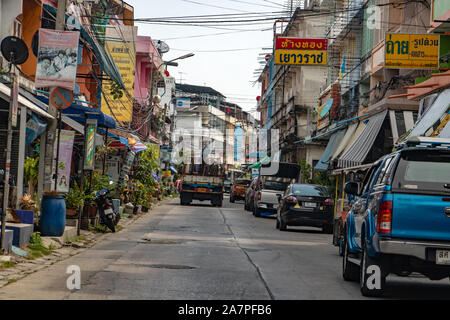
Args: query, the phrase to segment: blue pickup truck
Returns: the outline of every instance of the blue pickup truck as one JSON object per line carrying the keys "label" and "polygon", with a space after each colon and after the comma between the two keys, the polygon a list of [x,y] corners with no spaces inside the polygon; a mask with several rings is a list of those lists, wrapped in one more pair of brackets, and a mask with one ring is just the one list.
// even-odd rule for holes
{"label": "blue pickup truck", "polygon": [[383,294],[388,273],[406,276],[414,272],[420,273],[432,280],[439,280],[450,277],[450,139],[414,137],[396,151],[375,162],[368,171],[363,183],[348,182],[345,187],[345,192],[354,195],[356,199],[344,223],[343,256],[342,271],[345,281],[360,281],[361,293],[365,296],[379,296]]}

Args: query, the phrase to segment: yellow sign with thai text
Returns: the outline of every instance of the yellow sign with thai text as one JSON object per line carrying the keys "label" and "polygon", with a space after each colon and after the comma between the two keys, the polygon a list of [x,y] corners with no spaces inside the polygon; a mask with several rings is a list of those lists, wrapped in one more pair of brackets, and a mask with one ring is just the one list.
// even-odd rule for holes
{"label": "yellow sign with thai text", "polygon": [[112,38],[122,39],[122,41],[105,41],[105,49],[111,56],[114,62],[119,70],[125,86],[125,90],[122,90],[122,96],[114,97],[113,88],[113,81],[103,81],[103,89],[101,109],[102,112],[111,116],[117,121],[124,122],[131,122],[133,110],[134,76],[136,61],[136,50],[135,46],[137,34],[137,27],[117,26],[114,28],[107,28],[106,32],[106,36]]}
{"label": "yellow sign with thai text", "polygon": [[404,34],[386,33],[385,50],[385,68],[402,69],[439,69],[439,61],[440,39],[440,35],[424,34]]}
{"label": "yellow sign with thai text", "polygon": [[327,65],[327,51],[323,50],[275,50],[275,64],[282,65],[298,65],[323,66]]}

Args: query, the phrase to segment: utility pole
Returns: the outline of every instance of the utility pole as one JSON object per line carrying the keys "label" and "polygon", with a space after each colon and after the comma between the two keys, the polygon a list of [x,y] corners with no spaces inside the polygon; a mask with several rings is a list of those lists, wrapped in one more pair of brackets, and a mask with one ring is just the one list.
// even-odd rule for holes
{"label": "utility pole", "polygon": [[[45,167],[44,174],[44,191],[52,191],[52,178],[55,178],[57,181],[57,177],[53,177],[54,168],[53,164],[54,160],[54,146],[57,128],[57,124],[58,112],[57,108],[53,106],[49,98],[49,104],[48,113],[55,118],[49,123],[49,128],[47,132],[45,160],[44,167]],[[64,31],[65,27],[65,16],[67,9],[67,0],[58,0],[58,6],[56,19],[55,26],[55,30]],[[53,87],[51,91],[54,89]]]}

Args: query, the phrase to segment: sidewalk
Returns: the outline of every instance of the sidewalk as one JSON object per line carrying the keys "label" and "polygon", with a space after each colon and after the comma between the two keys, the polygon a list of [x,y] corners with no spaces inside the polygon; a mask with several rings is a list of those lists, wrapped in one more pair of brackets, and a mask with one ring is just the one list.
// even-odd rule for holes
{"label": "sidewalk", "polygon": [[[63,244],[58,246],[56,242],[46,238],[42,237],[43,242],[46,247],[51,243],[58,248],[53,249],[49,255],[34,259],[29,259],[13,254],[6,256],[11,258],[11,262],[0,262],[0,288],[24,278],[31,274],[44,269],[56,263],[76,255],[92,247],[102,240],[102,238],[108,235],[114,236],[112,232],[102,233],[98,233],[82,230],[80,236],[76,237]],[[150,214],[156,207],[160,206],[166,202],[172,200],[172,198],[167,198],[154,205],[149,212],[138,215],[131,215],[130,218],[121,218],[118,224],[116,233],[118,233],[145,215]]]}

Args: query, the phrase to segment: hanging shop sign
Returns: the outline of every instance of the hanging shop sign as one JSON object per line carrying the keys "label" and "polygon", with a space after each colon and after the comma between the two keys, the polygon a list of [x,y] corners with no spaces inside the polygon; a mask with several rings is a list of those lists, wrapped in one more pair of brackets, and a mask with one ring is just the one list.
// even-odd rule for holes
{"label": "hanging shop sign", "polygon": [[298,65],[321,66],[327,65],[327,39],[314,39],[288,38],[282,37],[276,39],[275,50],[275,64],[280,65]]}
{"label": "hanging shop sign", "polygon": [[117,85],[112,81],[103,81],[103,90],[101,106],[101,111],[113,117],[118,121],[123,122],[131,122],[133,110],[134,77],[136,61],[136,49],[137,27],[125,26],[116,26],[113,28],[106,28],[106,39],[120,39],[120,41],[105,41],[105,49],[111,56],[114,62],[117,66],[120,72],[125,85],[125,89],[117,90]]}
{"label": "hanging shop sign", "polygon": [[95,119],[88,119],[86,120],[85,129],[85,149],[84,166],[84,170],[94,171],[95,167],[95,135],[97,127],[97,120]]}
{"label": "hanging shop sign", "polygon": [[51,87],[63,87],[73,91],[75,87],[77,70],[78,52],[80,32],[76,31],[59,31],[48,29],[39,29],[39,41],[38,60],[35,81],[36,88]]}
{"label": "hanging shop sign", "polygon": [[[59,148],[58,167],[58,180],[56,186],[58,192],[66,193],[69,192],[70,178],[72,159],[72,154],[75,136],[75,131],[62,130],[60,136]],[[55,160],[58,147],[56,147],[56,142],[55,140],[54,155]],[[53,183],[54,185],[54,178]]]}
{"label": "hanging shop sign", "polygon": [[39,136],[44,132],[47,126],[47,124],[39,120],[38,117],[33,114],[31,114],[31,118],[30,119],[27,123],[26,130],[26,143],[29,144],[31,143]]}
{"label": "hanging shop sign", "polygon": [[133,151],[129,151],[123,164],[120,172],[119,181],[119,185],[122,186],[125,182],[126,179],[125,178],[130,171],[136,155]]}
{"label": "hanging shop sign", "polygon": [[439,69],[440,36],[432,34],[408,34],[386,33],[385,50],[385,67],[395,69]]}
{"label": "hanging shop sign", "polygon": [[276,39],[276,49],[303,50],[327,50],[327,46],[328,42],[327,39],[304,39],[298,38],[280,37]]}

